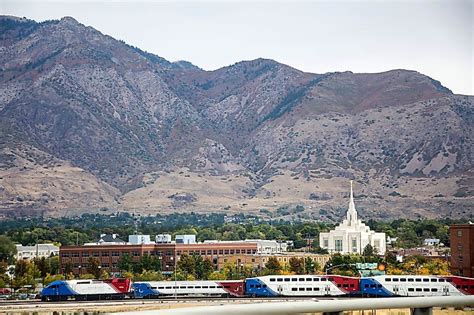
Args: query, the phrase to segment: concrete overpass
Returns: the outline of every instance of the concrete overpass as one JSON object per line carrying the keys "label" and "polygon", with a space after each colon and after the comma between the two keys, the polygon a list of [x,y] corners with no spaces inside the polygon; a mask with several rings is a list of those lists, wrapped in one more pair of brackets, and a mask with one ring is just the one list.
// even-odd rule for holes
{"label": "concrete overpass", "polygon": [[215,315],[235,315],[266,314],[290,314],[321,313],[329,315],[335,315],[345,311],[388,309],[395,309],[410,308],[413,315],[432,315],[432,307],[474,307],[474,296],[461,296],[459,297],[447,296],[441,297],[403,297],[381,298],[339,299],[324,300],[312,299],[303,301],[281,302],[282,301],[243,304],[232,304],[213,306],[183,307],[183,308],[167,310],[141,311],[118,313],[115,315],[192,315],[196,314]]}

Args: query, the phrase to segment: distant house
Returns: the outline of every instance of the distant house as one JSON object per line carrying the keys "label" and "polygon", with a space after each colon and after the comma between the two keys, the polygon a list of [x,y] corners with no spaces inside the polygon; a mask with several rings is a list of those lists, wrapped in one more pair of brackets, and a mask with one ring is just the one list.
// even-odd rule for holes
{"label": "distant house", "polygon": [[428,238],[430,239],[425,239],[423,244],[425,245],[423,246],[438,246],[443,244],[440,244],[440,239]]}
{"label": "distant house", "polygon": [[59,255],[59,247],[52,244],[38,244],[30,246],[24,246],[20,244],[16,245],[17,252],[16,256],[15,256],[17,260],[27,260],[44,257],[47,258],[53,256]]}
{"label": "distant house", "polygon": [[389,245],[393,245],[397,242],[398,238],[397,237],[393,237],[387,236],[386,244]]}

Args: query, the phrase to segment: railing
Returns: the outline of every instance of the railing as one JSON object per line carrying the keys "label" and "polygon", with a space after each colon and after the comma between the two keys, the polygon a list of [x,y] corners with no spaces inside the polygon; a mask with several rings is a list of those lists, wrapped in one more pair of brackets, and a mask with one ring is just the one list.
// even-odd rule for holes
{"label": "railing", "polygon": [[187,307],[176,309],[167,310],[141,311],[116,313],[122,315],[150,315],[154,314],[167,315],[190,315],[195,314],[218,315],[226,315],[275,314],[290,314],[313,313],[328,313],[335,314],[345,311],[409,308],[413,310],[412,314],[431,314],[431,307],[474,307],[474,296],[459,296],[441,297],[410,297],[388,298],[372,298],[319,300],[313,299],[304,301],[284,302],[271,302],[244,304],[231,304],[214,306]]}

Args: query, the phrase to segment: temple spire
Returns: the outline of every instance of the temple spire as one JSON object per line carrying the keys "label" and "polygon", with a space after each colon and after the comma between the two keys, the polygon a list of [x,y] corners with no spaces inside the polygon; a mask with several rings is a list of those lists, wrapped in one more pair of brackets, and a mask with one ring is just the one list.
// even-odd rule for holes
{"label": "temple spire", "polygon": [[353,194],[353,182],[351,179],[350,183],[351,187],[350,188],[350,199],[349,206],[347,214],[348,225],[352,225],[356,223],[357,223],[357,212],[355,208],[355,206]]}

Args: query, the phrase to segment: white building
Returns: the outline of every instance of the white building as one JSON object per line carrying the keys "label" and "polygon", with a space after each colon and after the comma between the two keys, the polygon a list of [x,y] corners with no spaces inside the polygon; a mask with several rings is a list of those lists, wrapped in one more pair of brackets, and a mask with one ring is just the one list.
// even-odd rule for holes
{"label": "white building", "polygon": [[59,247],[52,244],[38,244],[31,246],[24,246],[20,244],[16,245],[17,252],[16,256],[15,256],[17,260],[26,260],[43,257],[47,258],[53,256],[59,255]]}
{"label": "white building", "polygon": [[350,201],[346,219],[333,230],[327,233],[320,233],[319,239],[321,248],[327,249],[331,253],[340,253],[344,254],[353,253],[362,254],[365,247],[369,244],[373,247],[377,253],[381,255],[385,254],[386,248],[386,238],[385,233],[376,233],[358,219],[353,196],[352,182],[351,180]]}
{"label": "white building", "polygon": [[195,244],[196,242],[196,235],[189,234],[191,235],[176,235],[175,238],[175,243],[178,244]]}
{"label": "white building", "polygon": [[128,239],[128,243],[132,245],[148,244],[152,244],[155,242],[151,241],[150,235],[144,235],[132,234],[134,235],[129,235]]}

